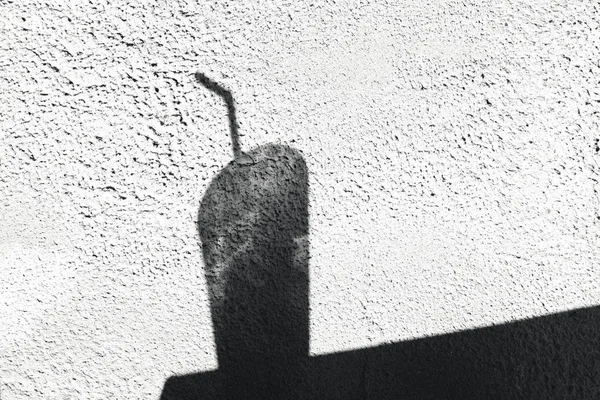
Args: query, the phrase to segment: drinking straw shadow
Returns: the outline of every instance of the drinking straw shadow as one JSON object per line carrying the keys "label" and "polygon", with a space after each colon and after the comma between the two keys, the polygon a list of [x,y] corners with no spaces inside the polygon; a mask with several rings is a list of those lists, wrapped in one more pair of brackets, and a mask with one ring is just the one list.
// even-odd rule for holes
{"label": "drinking straw shadow", "polygon": [[222,97],[226,104],[228,115],[230,130],[230,140],[231,140],[234,158],[238,158],[241,152],[241,149],[239,141],[238,124],[236,114],[235,102],[230,91],[212,80],[205,75],[197,71],[194,75],[197,81],[211,91]]}

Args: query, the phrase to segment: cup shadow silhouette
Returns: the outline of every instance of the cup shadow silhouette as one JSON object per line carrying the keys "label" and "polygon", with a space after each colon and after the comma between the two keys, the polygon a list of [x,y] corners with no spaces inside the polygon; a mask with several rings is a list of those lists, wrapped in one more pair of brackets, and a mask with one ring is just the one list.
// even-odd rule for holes
{"label": "cup shadow silhouette", "polygon": [[[300,396],[296,393],[305,381],[308,359],[308,175],[304,159],[298,151],[284,145],[265,145],[246,153],[252,163],[240,163],[234,160],[213,179],[202,201],[198,216],[198,227],[202,245],[217,352],[219,372],[222,377],[219,398],[236,399],[279,399]],[[167,393],[181,390],[167,386],[163,398],[179,398]]]}

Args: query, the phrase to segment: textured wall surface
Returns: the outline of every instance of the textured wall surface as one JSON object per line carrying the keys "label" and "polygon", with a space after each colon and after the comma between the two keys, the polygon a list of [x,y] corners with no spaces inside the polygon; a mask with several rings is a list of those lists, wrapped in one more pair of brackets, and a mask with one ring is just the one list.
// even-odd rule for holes
{"label": "textured wall surface", "polygon": [[201,71],[232,90],[237,106],[242,148],[249,149],[268,143],[288,145],[301,152],[309,170],[310,278],[310,352],[320,355],[495,324],[600,304],[600,63],[600,6],[593,0],[395,1],[261,1],[0,1],[0,392],[3,399],[157,399],[168,376],[218,368],[202,254],[196,223],[199,204],[213,178],[232,159],[226,112],[222,100],[196,82],[192,73]]}

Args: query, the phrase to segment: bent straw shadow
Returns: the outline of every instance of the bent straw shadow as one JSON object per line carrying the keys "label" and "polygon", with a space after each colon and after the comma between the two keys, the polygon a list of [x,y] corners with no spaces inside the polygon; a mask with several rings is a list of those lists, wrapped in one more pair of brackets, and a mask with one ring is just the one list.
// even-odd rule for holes
{"label": "bent straw shadow", "polygon": [[197,81],[211,91],[222,97],[226,104],[228,115],[230,130],[230,137],[234,154],[234,158],[238,158],[241,152],[241,147],[240,147],[235,105],[233,97],[230,91],[226,89],[200,72],[196,72],[194,75]]}

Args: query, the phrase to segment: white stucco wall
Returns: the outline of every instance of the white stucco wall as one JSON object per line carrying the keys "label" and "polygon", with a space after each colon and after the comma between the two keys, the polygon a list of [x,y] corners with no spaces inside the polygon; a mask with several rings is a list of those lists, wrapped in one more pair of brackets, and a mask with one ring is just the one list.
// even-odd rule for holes
{"label": "white stucco wall", "polygon": [[213,176],[231,160],[226,111],[220,99],[194,81],[193,73],[199,70],[231,89],[236,100],[243,149],[272,142],[289,144],[303,153],[310,171],[310,352],[320,354],[487,325],[599,304],[600,184],[600,8],[595,1],[549,1],[529,0],[390,2],[194,1],[0,1],[0,269],[0,387],[2,399],[157,399],[165,379],[171,375],[217,368],[196,221],[197,206]]}

